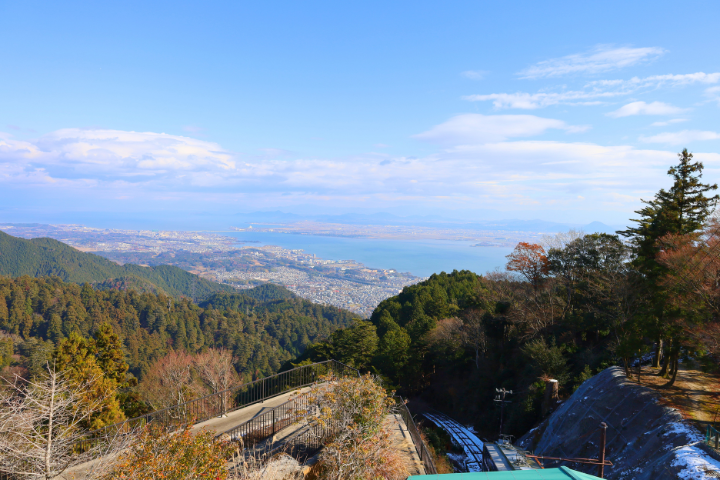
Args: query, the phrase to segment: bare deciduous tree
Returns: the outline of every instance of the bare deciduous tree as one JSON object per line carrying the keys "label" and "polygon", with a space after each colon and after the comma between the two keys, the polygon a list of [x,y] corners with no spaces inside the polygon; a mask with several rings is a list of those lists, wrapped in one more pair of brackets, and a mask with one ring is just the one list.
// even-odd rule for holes
{"label": "bare deciduous tree", "polygon": [[481,354],[484,357],[488,347],[488,342],[483,321],[484,311],[476,309],[471,309],[466,312],[464,316],[464,324],[463,326],[465,345],[473,349],[475,356],[475,360],[476,368],[479,369]]}
{"label": "bare deciduous tree", "polygon": [[[231,388],[237,384],[239,380],[238,375],[233,365],[237,361],[228,350],[222,348],[218,349],[211,348],[206,351],[195,356],[194,361],[194,365],[197,373],[203,383],[209,390],[213,394],[225,391]],[[224,394],[219,396],[221,411],[224,413],[227,409],[226,395]]]}
{"label": "bare deciduous tree", "polygon": [[164,357],[157,360],[152,366],[140,385],[141,390],[144,396],[151,404],[155,410],[166,408],[184,403],[196,397],[199,391],[199,387],[193,376],[194,360],[192,356],[182,351],[172,351]]}
{"label": "bare deciduous tree", "polygon": [[0,472],[23,478],[54,478],[71,468],[104,455],[111,455],[123,448],[129,436],[113,436],[109,432],[107,437],[82,446],[81,442],[87,434],[79,425],[102,407],[104,398],[97,398],[90,402],[82,400],[92,386],[93,378],[78,386],[67,379],[50,364],[46,364],[46,372],[31,381],[17,376],[12,380],[2,379],[6,387],[0,390]]}

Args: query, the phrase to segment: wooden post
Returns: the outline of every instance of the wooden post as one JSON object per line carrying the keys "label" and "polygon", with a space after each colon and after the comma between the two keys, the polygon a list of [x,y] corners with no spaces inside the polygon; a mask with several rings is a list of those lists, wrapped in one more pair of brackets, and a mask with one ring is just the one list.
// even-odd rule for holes
{"label": "wooden post", "polygon": [[546,415],[552,408],[556,404],[559,397],[558,390],[559,392],[559,385],[558,380],[551,379],[545,381],[545,394],[544,401],[542,407],[542,416]]}
{"label": "wooden post", "polygon": [[598,474],[599,478],[603,479],[604,477],[605,448],[606,446],[606,434],[607,426],[604,422],[600,424],[601,431],[600,448],[600,456],[599,461],[601,462],[598,468]]}

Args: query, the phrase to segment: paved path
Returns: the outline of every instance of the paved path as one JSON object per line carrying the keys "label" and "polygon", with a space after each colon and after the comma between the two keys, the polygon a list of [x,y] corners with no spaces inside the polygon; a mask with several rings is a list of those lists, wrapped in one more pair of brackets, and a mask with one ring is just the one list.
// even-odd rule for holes
{"label": "paved path", "polygon": [[192,430],[204,428],[219,434],[231,429],[263,413],[288,401],[299,393],[303,393],[308,392],[311,388],[307,387],[300,390],[296,390],[268,399],[263,402],[244,407],[229,413],[223,417],[218,417],[193,425]]}
{"label": "paved path", "polygon": [[393,447],[401,454],[407,469],[410,475],[425,475],[425,471],[424,466],[419,457],[413,441],[405,423],[400,415],[389,415],[385,421],[385,425],[391,430],[391,439]]}

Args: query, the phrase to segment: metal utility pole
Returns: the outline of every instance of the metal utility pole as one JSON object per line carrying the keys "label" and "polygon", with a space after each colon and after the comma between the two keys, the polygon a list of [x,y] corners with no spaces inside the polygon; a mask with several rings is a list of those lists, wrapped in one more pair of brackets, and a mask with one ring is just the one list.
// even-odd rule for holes
{"label": "metal utility pole", "polygon": [[506,394],[513,394],[512,390],[507,390],[504,388],[500,389],[496,389],[497,394],[494,400],[495,402],[499,402],[501,407],[500,430],[500,436],[502,436],[503,432],[504,411],[504,407],[505,403],[512,403],[508,400],[505,400]]}
{"label": "metal utility pole", "polygon": [[607,426],[604,422],[600,424],[601,433],[600,446],[600,455],[599,460],[600,464],[598,466],[598,474],[599,478],[604,479],[605,454],[606,440],[606,434]]}

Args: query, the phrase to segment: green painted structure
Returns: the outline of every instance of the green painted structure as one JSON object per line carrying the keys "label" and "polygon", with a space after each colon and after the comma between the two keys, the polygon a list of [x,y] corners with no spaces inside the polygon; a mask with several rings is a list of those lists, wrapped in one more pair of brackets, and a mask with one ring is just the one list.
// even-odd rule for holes
{"label": "green painted structure", "polygon": [[410,476],[407,480],[599,480],[599,477],[592,475],[575,471],[564,466],[558,468],[506,471],[457,473],[453,474],[421,475]]}

